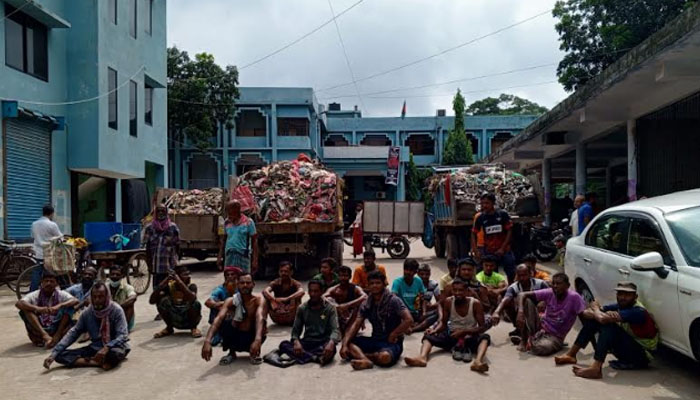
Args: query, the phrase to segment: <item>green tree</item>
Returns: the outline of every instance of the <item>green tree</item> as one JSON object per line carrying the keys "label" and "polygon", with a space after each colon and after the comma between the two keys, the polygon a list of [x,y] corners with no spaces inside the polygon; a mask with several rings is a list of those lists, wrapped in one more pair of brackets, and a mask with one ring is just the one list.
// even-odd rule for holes
{"label": "green tree", "polygon": [[471,145],[467,138],[464,125],[465,105],[465,100],[459,89],[453,100],[453,108],[455,115],[455,120],[454,129],[449,134],[445,146],[443,160],[443,164],[448,165],[466,165],[474,163]]}
{"label": "green tree", "polygon": [[567,91],[575,90],[655,32],[681,13],[685,8],[695,3],[695,0],[558,0],[553,10],[553,15],[560,20],[555,26],[560,38],[560,47],[566,54],[559,64],[557,72],[559,80]]}
{"label": "green tree", "polygon": [[532,101],[513,95],[505,94],[501,94],[498,98],[489,97],[473,102],[466,110],[467,115],[540,115],[546,113],[548,109]]}
{"label": "green tree", "polygon": [[189,57],[187,52],[181,51],[176,47],[168,48],[167,57],[168,87],[168,118],[169,136],[171,140],[182,142],[187,138],[192,143],[201,151],[207,150],[211,145],[210,139],[215,135],[219,128],[231,129],[233,116],[235,111],[235,102],[239,95],[238,88],[238,72],[235,66],[227,66],[223,68],[216,64],[213,56],[206,53],[196,54],[194,60]]}

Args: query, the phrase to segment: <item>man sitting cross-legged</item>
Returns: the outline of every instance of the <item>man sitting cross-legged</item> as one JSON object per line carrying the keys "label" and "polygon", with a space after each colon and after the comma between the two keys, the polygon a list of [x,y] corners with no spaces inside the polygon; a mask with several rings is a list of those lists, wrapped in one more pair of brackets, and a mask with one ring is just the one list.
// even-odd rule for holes
{"label": "man sitting cross-legged", "polygon": [[484,311],[479,301],[467,296],[467,284],[458,278],[452,282],[453,296],[445,299],[441,302],[442,312],[442,320],[438,326],[427,330],[423,339],[420,356],[411,358],[407,357],[405,361],[408,366],[423,367],[427,366],[429,355],[432,348],[434,346],[453,352],[453,358],[457,361],[471,362],[472,358],[472,353],[476,353],[476,358],[472,364],[471,369],[477,372],[486,372],[489,368],[483,359],[490,342],[490,336],[483,333],[486,329],[484,318]]}
{"label": "man sitting cross-legged", "polygon": [[[475,298],[480,301],[484,310],[488,315],[491,305],[488,294],[487,288],[480,282],[476,278],[476,262],[470,258],[466,258],[459,261],[458,277],[467,284],[467,296]],[[451,285],[447,285],[444,291],[441,292],[441,298],[444,299],[453,295]],[[487,317],[487,324],[490,319],[490,317]]]}
{"label": "man sitting cross-legged", "polygon": [[[352,367],[357,370],[372,368],[375,364],[384,367],[392,366],[397,362],[403,350],[403,336],[410,328],[413,322],[411,315],[401,299],[386,289],[386,278],[383,272],[377,270],[370,273],[367,278],[369,296],[360,309],[359,316],[344,335],[340,355],[344,359],[351,359]],[[372,337],[356,336],[367,318],[372,326]]]}
{"label": "man sitting cross-legged", "polygon": [[[212,292],[209,298],[205,302],[205,306],[210,309],[210,313],[208,323],[211,325],[218,314],[226,299],[232,297],[236,292],[238,284],[238,276],[242,271],[236,267],[228,266],[223,270],[224,280],[223,284],[216,287]],[[212,345],[217,346],[221,341],[221,336],[216,332],[212,340]]]}
{"label": "man sitting cross-legged", "polygon": [[441,309],[439,300],[441,295],[439,284],[437,281],[430,279],[431,273],[431,268],[429,264],[421,264],[418,270],[418,276],[422,281],[425,288],[425,291],[423,295],[423,302],[426,309],[426,313],[421,315],[419,321],[412,327],[412,332],[421,332],[434,325],[441,319]]}
{"label": "man sitting cross-legged", "polygon": [[133,330],[135,322],[135,314],[134,307],[137,300],[137,294],[133,286],[129,285],[124,278],[123,269],[117,266],[113,266],[110,270],[109,275],[109,279],[105,282],[110,292],[112,301],[118,304],[122,308],[127,319],[129,333]]}
{"label": "man sitting cross-legged", "polygon": [[476,279],[486,287],[490,303],[492,307],[496,307],[507,288],[507,278],[496,271],[497,267],[497,258],[492,255],[485,255],[482,259],[483,270],[476,275]]}
{"label": "man sitting cross-legged", "polygon": [[322,292],[323,283],[319,280],[311,280],[308,285],[309,300],[298,308],[291,335],[291,341],[283,341],[279,347],[280,352],[288,355],[299,364],[304,364],[312,361],[324,365],[331,362],[336,352],[336,344],[340,342],[341,336],[338,324],[338,317],[335,307],[323,299]]}
{"label": "man sitting cross-legged", "polygon": [[[130,350],[127,322],[125,314],[121,307],[111,299],[110,291],[104,283],[96,282],[91,290],[91,300],[90,305],[80,316],[77,323],[56,346],[49,357],[44,362],[44,368],[49,369],[51,364],[55,361],[68,367],[96,367],[109,370],[115,367],[125,359]],[[84,333],[89,334],[91,342],[88,346],[77,349],[69,350],[68,348]]]}
{"label": "man sitting cross-legged", "polygon": [[282,261],[279,266],[279,278],[272,281],[262,294],[266,301],[266,306],[265,315],[269,315],[273,322],[279,325],[292,326],[296,315],[296,311],[305,293],[300,282],[292,278],[293,270],[292,262],[286,261]]}
{"label": "man sitting cross-legged", "polygon": [[66,291],[74,297],[79,300],[79,304],[75,306],[75,310],[79,311],[90,305],[90,290],[95,282],[97,275],[97,271],[94,267],[88,266],[83,269],[80,278],[80,282],[73,285],[67,288]]}
{"label": "man sitting cross-legged", "polygon": [[216,331],[221,335],[223,350],[230,353],[220,359],[219,365],[228,365],[236,359],[236,352],[249,352],[251,363],[261,363],[260,354],[261,347],[266,338],[266,331],[265,320],[263,315],[264,301],[260,296],[253,294],[254,282],[251,274],[244,272],[238,279],[238,292],[232,297],[226,299],[218,314],[214,320],[208,332],[202,348],[201,355],[205,361],[210,361],[212,356],[212,339]]}
{"label": "man sitting cross-legged", "polygon": [[59,288],[56,276],[52,271],[45,270],[41,279],[39,289],[29,293],[16,303],[20,316],[24,322],[29,337],[34,346],[50,348],[56,345],[70,328],[75,306],[79,304],[79,300]]}
{"label": "man sitting cross-legged", "polygon": [[324,299],[335,305],[338,316],[340,329],[343,334],[351,326],[357,317],[359,308],[367,298],[367,294],[358,286],[350,282],[352,270],[349,266],[340,266],[337,271],[339,279],[339,284],[328,289],[326,293],[323,295]]}
{"label": "man sitting cross-legged", "polygon": [[176,267],[175,273],[170,273],[167,278],[163,280],[149,298],[149,303],[157,305],[158,313],[166,324],[166,328],[159,332],[153,335],[157,339],[173,334],[175,329],[186,329],[191,331],[192,337],[197,338],[202,336],[197,326],[201,320],[201,304],[196,300],[197,286],[191,282],[190,272],[187,267],[183,265]]}
{"label": "man sitting cross-legged", "polygon": [[425,290],[422,280],[416,277],[419,266],[418,260],[408,258],[404,261],[403,270],[403,276],[396,278],[392,285],[392,293],[401,298],[411,314],[414,321],[414,324],[418,322],[422,315],[426,314],[426,306],[422,300]]}
{"label": "man sitting cross-legged", "polygon": [[651,315],[638,300],[637,287],[633,282],[620,282],[615,289],[617,293],[617,302],[601,308],[595,300],[583,313],[583,326],[576,339],[575,343],[565,355],[560,357],[555,357],[556,365],[571,364],[576,364],[577,360],[576,355],[582,349],[598,334],[597,342],[594,346],[595,350],[593,364],[588,367],[573,366],[574,375],[584,378],[595,379],[602,379],[602,367],[608,353],[615,355],[618,359],[609,363],[613,369],[637,369],[646,368],[652,359],[651,351],[655,350],[658,344],[659,336],[658,328]]}

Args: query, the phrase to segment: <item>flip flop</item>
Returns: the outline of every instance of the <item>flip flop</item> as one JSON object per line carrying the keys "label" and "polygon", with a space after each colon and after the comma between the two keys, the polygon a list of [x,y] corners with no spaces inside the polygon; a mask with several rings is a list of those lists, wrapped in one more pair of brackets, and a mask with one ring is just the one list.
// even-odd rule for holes
{"label": "flip flop", "polygon": [[161,331],[158,332],[153,335],[154,339],[162,338],[168,336],[172,335],[174,332],[166,328]]}
{"label": "flip flop", "polygon": [[202,332],[197,329],[193,329],[191,332],[191,336],[194,338],[198,338],[202,337]]}
{"label": "flip flop", "polygon": [[456,348],[452,350],[452,356],[453,360],[458,361],[463,361],[465,355],[462,349],[460,349]]}
{"label": "flip flop", "polygon": [[235,354],[229,354],[224,356],[220,359],[219,364],[221,366],[226,366],[231,364],[237,358]]}
{"label": "flip flop", "polygon": [[466,348],[463,354],[463,358],[462,361],[466,363],[470,363],[472,361],[473,357],[473,356],[470,350]]}

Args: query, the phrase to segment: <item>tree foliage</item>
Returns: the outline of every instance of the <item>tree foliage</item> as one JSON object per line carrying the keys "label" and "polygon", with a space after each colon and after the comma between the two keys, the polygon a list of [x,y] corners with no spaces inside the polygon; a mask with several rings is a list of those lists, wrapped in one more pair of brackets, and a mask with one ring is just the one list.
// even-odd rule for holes
{"label": "tree foliage", "polygon": [[187,139],[198,148],[203,151],[211,146],[211,139],[216,133],[220,127],[231,128],[235,109],[235,102],[239,95],[238,88],[238,72],[236,67],[230,65],[223,68],[216,63],[213,55],[205,53],[197,54],[192,60],[186,51],[180,51],[176,46],[168,49],[167,56],[168,92],[168,118],[169,136],[171,140],[183,142]]}
{"label": "tree foliage", "polygon": [[432,175],[432,171],[428,169],[418,169],[414,161],[413,155],[411,152],[406,170],[406,199],[409,201],[420,201],[426,199],[426,189],[425,181]]}
{"label": "tree foliage", "polygon": [[660,29],[697,0],[558,0],[552,14],[560,21],[555,25],[560,38],[560,49],[567,53],[559,64],[557,72],[559,80],[567,91],[575,90],[615,61],[632,48]]}
{"label": "tree foliage", "polygon": [[443,161],[444,165],[465,165],[474,163],[472,149],[467,137],[464,126],[465,104],[465,100],[459,89],[453,100],[453,108],[455,115],[455,120],[454,129],[449,134],[445,146]]}
{"label": "tree foliage", "polygon": [[531,101],[514,95],[502,94],[498,98],[489,97],[473,102],[466,110],[467,115],[540,115],[546,113],[549,109]]}

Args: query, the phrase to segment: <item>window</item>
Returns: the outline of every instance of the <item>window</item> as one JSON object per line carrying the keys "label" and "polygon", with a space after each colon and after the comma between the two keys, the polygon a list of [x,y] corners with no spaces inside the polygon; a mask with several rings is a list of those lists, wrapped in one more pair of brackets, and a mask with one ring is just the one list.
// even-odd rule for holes
{"label": "window", "polygon": [[278,136],[309,136],[309,123],[308,119],[304,118],[278,118]]}
{"label": "window", "polygon": [[424,155],[430,156],[435,154],[435,143],[431,136],[426,134],[422,134],[420,135],[412,135],[406,140],[406,144],[409,148],[411,153],[415,156]]}
{"label": "window", "polygon": [[475,137],[476,133],[467,133],[467,138],[469,141],[471,145],[473,157],[477,157],[479,153],[479,140],[476,136]]}
{"label": "window", "polygon": [[366,135],[360,143],[360,145],[365,146],[392,146],[391,140],[390,140],[384,135]]}
{"label": "window", "polygon": [[130,0],[129,9],[129,33],[133,38],[137,38],[137,4],[137,0]]}
{"label": "window", "polygon": [[116,25],[117,23],[117,0],[109,0],[108,3],[108,11],[109,21]]}
{"label": "window", "polygon": [[331,147],[335,147],[344,146],[342,147],[351,146],[345,137],[341,135],[329,135],[325,141],[324,146]]}
{"label": "window", "polygon": [[48,62],[47,29],[46,27],[30,17],[18,11],[9,5],[5,7],[5,14],[10,16],[6,18],[5,27],[5,55],[6,65],[13,68],[48,82]]}
{"label": "window", "polygon": [[495,153],[500,147],[513,137],[513,135],[509,132],[497,132],[495,136],[491,139],[491,153]]}
{"label": "window", "polygon": [[697,207],[671,213],[666,218],[678,244],[687,261],[688,265],[696,267],[700,267],[700,207]]}
{"label": "window", "polygon": [[652,252],[657,252],[662,255],[665,265],[673,265],[672,259],[669,252],[666,247],[663,237],[654,223],[647,219],[641,218],[632,218],[628,243],[628,254],[633,257]]}
{"label": "window", "polygon": [[148,35],[152,35],[153,19],[153,0],[146,0],[148,9],[146,19],[147,17],[146,26],[146,32]]}
{"label": "window", "polygon": [[153,99],[154,89],[146,84],[145,86],[144,97],[144,101],[145,113],[144,122],[148,125],[152,126],[153,122]]}
{"label": "window", "polygon": [[118,130],[118,102],[117,79],[117,71],[116,71],[108,67],[108,89],[109,93],[108,98],[108,126],[113,129]]}
{"label": "window", "polygon": [[627,245],[630,220],[626,217],[622,216],[611,215],[598,220],[588,233],[585,241],[586,245],[622,254],[627,254]]}
{"label": "window", "polygon": [[136,82],[130,80],[129,85],[129,131],[130,135],[136,137],[137,135],[137,94],[138,86]]}
{"label": "window", "polygon": [[266,137],[266,118],[258,110],[243,110],[235,117],[236,129],[236,136],[243,137]]}

